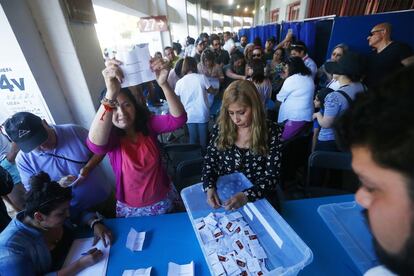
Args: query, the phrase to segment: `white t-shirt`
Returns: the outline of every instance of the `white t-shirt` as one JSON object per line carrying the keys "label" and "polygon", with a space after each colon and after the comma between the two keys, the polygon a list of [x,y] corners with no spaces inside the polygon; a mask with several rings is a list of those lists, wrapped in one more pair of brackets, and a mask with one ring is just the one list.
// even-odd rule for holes
{"label": "white t-shirt", "polygon": [[11,150],[11,142],[2,134],[0,134],[0,161],[4,159],[8,152],[9,153]]}
{"label": "white t-shirt", "polygon": [[231,38],[229,38],[225,43],[223,46],[223,49],[227,51],[229,54],[230,55],[233,48],[234,46],[235,48],[235,44],[233,39]]}
{"label": "white t-shirt", "polygon": [[207,77],[201,74],[191,73],[186,75],[177,81],[175,88],[175,93],[179,96],[182,103],[187,113],[187,123],[204,123],[208,122],[209,118],[209,105],[208,101],[207,90],[211,85]]}
{"label": "white t-shirt", "polygon": [[287,120],[296,121],[312,121],[312,117],[314,109],[313,103],[314,87],[314,82],[312,76],[306,76],[299,74],[294,74],[286,79],[280,91],[277,95],[277,100],[281,102],[281,105],[279,111],[278,122],[281,123]]}
{"label": "white t-shirt", "polygon": [[363,276],[397,276],[397,275],[393,273],[386,268],[382,265],[380,265],[375,267],[374,267],[365,272]]}

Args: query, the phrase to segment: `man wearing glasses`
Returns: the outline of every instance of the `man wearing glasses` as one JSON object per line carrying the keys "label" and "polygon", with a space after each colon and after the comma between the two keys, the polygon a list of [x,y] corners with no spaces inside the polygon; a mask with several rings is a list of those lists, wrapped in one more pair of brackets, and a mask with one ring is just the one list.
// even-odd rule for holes
{"label": "man wearing glasses", "polygon": [[367,72],[367,76],[365,82],[368,87],[374,86],[377,82],[376,80],[380,80],[401,68],[405,59],[413,55],[413,51],[408,45],[391,40],[391,24],[385,22],[374,26],[367,36],[369,46],[373,49],[373,53],[369,56]]}

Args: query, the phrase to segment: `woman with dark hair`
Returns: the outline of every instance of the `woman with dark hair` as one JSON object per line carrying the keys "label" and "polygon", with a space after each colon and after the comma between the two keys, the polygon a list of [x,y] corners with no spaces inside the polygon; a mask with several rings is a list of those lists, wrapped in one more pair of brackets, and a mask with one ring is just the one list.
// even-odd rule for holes
{"label": "woman with dark hair", "polygon": [[277,95],[277,100],[281,103],[277,122],[284,125],[284,130],[282,136],[282,140],[287,140],[293,137],[305,127],[307,122],[311,122],[313,113],[313,103],[312,103],[315,85],[310,70],[304,63],[301,57],[289,57],[286,61],[286,65],[284,70],[287,77],[284,82],[280,91]]}
{"label": "woman with dark hair", "polygon": [[[31,190],[28,193],[26,199],[25,210],[19,213],[15,217],[0,235],[0,270],[3,275],[43,275],[55,271],[60,275],[74,275],[99,261],[102,256],[102,252],[96,248],[89,250],[87,254],[68,266],[61,268],[63,262],[72,240],[72,235],[65,223],[69,217],[69,210],[71,197],[71,189],[61,187],[57,182],[51,181],[49,175],[41,171],[38,175],[34,176],[30,179]],[[93,219],[91,226],[94,230],[95,236],[100,231],[107,231],[104,225]],[[106,232],[106,236],[110,238],[110,232]],[[104,243],[106,247],[106,241]]]}
{"label": "woman with dark hair", "polygon": [[272,87],[272,99],[274,100],[276,96],[276,95],[280,90],[283,84],[284,78],[283,79],[284,64],[286,57],[286,52],[284,48],[277,48],[273,54],[273,58],[270,64],[268,64],[267,68],[268,72],[268,76],[271,81]]}
{"label": "woman with dark hair", "polygon": [[244,80],[246,79],[245,72],[245,60],[243,54],[237,50],[231,55],[230,62],[228,65],[224,66],[223,70],[226,78],[225,77],[224,89],[231,83],[236,80]]}
{"label": "woman with dark hair", "polygon": [[270,99],[272,88],[270,81],[266,78],[265,77],[265,65],[262,61],[258,60],[252,60],[249,64],[251,80],[255,85],[260,96],[261,100],[262,103],[266,110],[266,104],[269,99],[270,101]]}
{"label": "woman with dark hair", "polygon": [[[332,74],[330,74],[326,71],[325,66],[326,62],[317,71],[318,84],[319,88],[326,87],[336,90],[339,86],[338,81],[334,80]],[[348,46],[342,43],[340,43],[333,48],[330,59],[325,62],[338,61],[348,50]]]}
{"label": "woman with dark hair", "polygon": [[189,141],[193,144],[200,144],[204,150],[207,146],[209,113],[209,106],[207,93],[216,94],[217,90],[213,88],[206,76],[202,74],[198,74],[197,67],[197,63],[195,59],[191,57],[186,57],[183,62],[182,71],[181,73],[182,77],[176,84],[175,92],[180,98],[188,117],[187,121],[187,125],[189,133]]}
{"label": "woman with dark hair", "polygon": [[103,74],[107,88],[107,92],[93,121],[90,129],[87,144],[91,151],[102,154],[108,153],[116,178],[116,193],[117,203],[116,212],[118,217],[153,215],[171,212],[177,203],[178,195],[163,166],[157,139],[158,134],[172,131],[184,125],[187,117],[181,102],[168,85],[167,78],[169,72],[167,62],[161,59],[152,59],[150,65],[156,74],[157,82],[163,90],[169,105],[169,115],[152,115],[138,105],[129,92],[119,88],[124,74],[119,66],[120,62],[115,60],[107,61]]}
{"label": "woman with dark hair", "polygon": [[[244,80],[239,80],[234,82],[225,90],[219,117],[211,135],[204,161],[202,176],[204,189],[207,193],[207,200],[209,205],[214,208],[218,208],[223,204],[227,210],[234,210],[243,206],[248,202],[252,202],[265,197],[269,199],[274,207],[278,206],[275,188],[279,183],[281,163],[281,146],[280,137],[281,131],[279,126],[267,120],[258,92],[252,82]],[[228,174],[241,171],[251,182],[254,186],[234,195],[226,202],[221,202],[216,190],[216,182],[219,176]]]}
{"label": "woman with dark hair", "polygon": [[[206,76],[210,82],[211,86],[219,90],[224,81],[224,76],[222,67],[219,65],[214,63],[215,57],[214,53],[211,49],[207,49],[202,52],[201,58],[201,62],[197,66],[198,72]],[[210,115],[215,116],[218,111],[216,107],[220,105],[221,101],[220,94],[213,95],[209,93],[208,98],[210,110]]]}

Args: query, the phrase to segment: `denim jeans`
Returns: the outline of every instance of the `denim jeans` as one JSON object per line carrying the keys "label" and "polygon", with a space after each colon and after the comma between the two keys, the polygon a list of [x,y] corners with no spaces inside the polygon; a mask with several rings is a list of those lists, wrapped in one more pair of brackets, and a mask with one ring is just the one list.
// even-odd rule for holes
{"label": "denim jeans", "polygon": [[189,143],[196,144],[200,144],[204,150],[207,146],[208,132],[208,122],[204,123],[187,123],[187,125],[189,133]]}

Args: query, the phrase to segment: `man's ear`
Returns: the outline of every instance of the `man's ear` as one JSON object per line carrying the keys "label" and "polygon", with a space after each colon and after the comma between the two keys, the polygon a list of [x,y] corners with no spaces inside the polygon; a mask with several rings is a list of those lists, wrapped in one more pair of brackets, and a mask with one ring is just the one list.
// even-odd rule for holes
{"label": "man's ear", "polygon": [[43,213],[42,215],[40,212],[35,212],[34,215],[34,219],[39,222],[43,221],[44,219]]}

